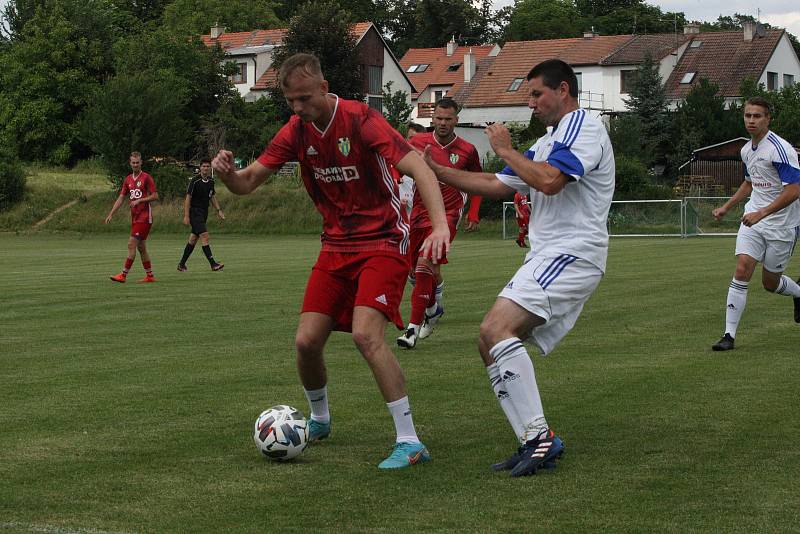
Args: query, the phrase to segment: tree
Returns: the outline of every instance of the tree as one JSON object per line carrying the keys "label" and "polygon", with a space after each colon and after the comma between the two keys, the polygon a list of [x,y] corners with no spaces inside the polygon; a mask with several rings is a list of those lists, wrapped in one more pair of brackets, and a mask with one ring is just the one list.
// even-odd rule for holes
{"label": "tree", "polygon": [[208,33],[212,25],[218,24],[225,27],[228,32],[249,31],[255,29],[264,29],[281,27],[281,21],[273,10],[273,2],[269,0],[174,0],[165,8],[162,19],[164,28],[174,35],[185,36],[196,36]]}
{"label": "tree", "polygon": [[[362,74],[356,51],[356,39],[351,30],[353,21],[350,12],[343,10],[334,0],[323,0],[319,2],[309,2],[297,10],[299,14],[292,17],[282,45],[273,54],[273,68],[278,69],[287,58],[297,53],[311,53],[319,58],[322,70],[332,92],[344,98],[356,100],[363,100]],[[287,117],[291,114],[284,102],[280,87],[274,87],[269,90],[283,116]]]}
{"label": "tree", "polygon": [[646,3],[642,0],[576,0],[576,6],[581,18],[581,24],[584,30],[593,29],[602,35],[665,33],[677,32],[685,23],[685,17],[683,13],[662,12],[659,7]]}
{"label": "tree", "polygon": [[637,69],[630,85],[629,96],[625,101],[626,107],[640,124],[641,136],[639,140],[641,151],[642,162],[647,166],[651,166],[657,161],[662,161],[668,148],[669,140],[669,117],[667,113],[666,94],[659,71],[659,65],[653,59],[651,55],[647,53],[642,64]]}
{"label": "tree", "polygon": [[120,17],[111,4],[103,0],[88,3],[77,0],[61,0],[47,3],[47,8],[37,7],[30,19],[24,22],[14,40],[0,51],[0,128],[15,145],[15,150],[23,160],[46,160],[56,164],[64,164],[86,155],[86,148],[78,141],[75,123],[95,89],[112,71],[112,44],[120,32]]}
{"label": "tree", "polygon": [[400,90],[392,92],[391,87],[394,83],[390,81],[385,86],[382,94],[383,98],[383,106],[385,109],[384,115],[390,125],[396,129],[407,122],[409,117],[413,111],[413,107],[408,103],[408,94],[404,91]]}
{"label": "tree", "polygon": [[580,17],[574,3],[570,0],[520,0],[515,6],[503,36],[505,41],[549,39],[562,38],[581,36],[582,31]]}
{"label": "tree", "polygon": [[136,71],[130,74],[118,74],[102,87],[94,92],[91,105],[83,115],[80,124],[81,137],[100,157],[109,174],[109,178],[115,186],[119,186],[128,172],[128,157],[131,151],[139,151],[147,158],[155,156],[169,156],[178,157],[187,151],[192,136],[192,130],[182,115],[189,98],[180,80],[166,72],[152,73]]}
{"label": "tree", "polygon": [[212,114],[203,121],[202,129],[204,142],[199,155],[214,154],[223,148],[230,150],[237,156],[249,161],[257,157],[283,124],[278,118],[276,108],[276,102],[269,98],[261,98],[252,103],[245,102],[237,92],[230,97]]}

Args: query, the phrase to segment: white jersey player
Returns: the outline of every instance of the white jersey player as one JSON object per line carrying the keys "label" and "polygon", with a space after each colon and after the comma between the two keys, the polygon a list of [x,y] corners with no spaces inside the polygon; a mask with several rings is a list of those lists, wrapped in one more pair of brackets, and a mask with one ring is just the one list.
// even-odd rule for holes
{"label": "white jersey player", "polygon": [[492,467],[497,470],[510,469],[512,476],[532,475],[541,467],[553,467],[564,448],[562,440],[552,432],[545,419],[532,362],[522,341],[530,339],[544,355],[550,353],[574,325],[584,305],[599,283],[605,270],[608,244],[606,221],[614,190],[615,167],[612,146],[603,125],[578,108],[576,76],[570,66],[559,60],[548,60],[537,65],[528,73],[529,105],[542,123],[552,128],[530,149],[522,155],[513,150],[508,130],[502,124],[492,124],[486,131],[493,149],[508,165],[500,174],[472,173],[445,168],[426,158],[441,181],[473,194],[500,198],[513,195],[516,190],[532,196],[532,212],[529,237],[532,248],[521,267],[502,291],[481,324],[479,346],[495,394],[520,443],[517,453]]}
{"label": "white jersey player", "polygon": [[729,209],[749,196],[737,236],[735,252],[737,259],[736,269],[729,288],[726,306],[726,327],[724,336],[711,348],[716,351],[733,350],[738,325],[746,304],[748,286],[758,262],[762,263],[762,285],[768,291],[794,298],[794,320],[800,323],[800,286],[783,273],[794,250],[800,224],[800,171],[797,153],[789,143],[769,130],[771,111],[770,103],[762,97],[753,97],[746,102],[744,110],[744,123],[752,139],[741,148],[741,157],[745,167],[745,180],[731,198],[721,207],[711,212],[716,219],[722,218]]}

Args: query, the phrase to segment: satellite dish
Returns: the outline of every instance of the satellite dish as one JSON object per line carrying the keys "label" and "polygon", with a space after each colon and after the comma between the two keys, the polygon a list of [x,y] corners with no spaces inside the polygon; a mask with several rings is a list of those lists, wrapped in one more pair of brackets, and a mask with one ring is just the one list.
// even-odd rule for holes
{"label": "satellite dish", "polygon": [[766,29],[764,25],[760,23],[756,24],[755,32],[756,36],[762,38],[766,36]]}

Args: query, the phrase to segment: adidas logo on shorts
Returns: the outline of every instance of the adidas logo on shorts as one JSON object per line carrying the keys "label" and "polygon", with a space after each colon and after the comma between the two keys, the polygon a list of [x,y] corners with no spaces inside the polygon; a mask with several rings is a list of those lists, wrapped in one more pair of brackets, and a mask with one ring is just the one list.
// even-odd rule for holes
{"label": "adidas logo on shorts", "polygon": [[376,301],[384,305],[388,305],[388,303],[385,294],[383,294],[375,298]]}

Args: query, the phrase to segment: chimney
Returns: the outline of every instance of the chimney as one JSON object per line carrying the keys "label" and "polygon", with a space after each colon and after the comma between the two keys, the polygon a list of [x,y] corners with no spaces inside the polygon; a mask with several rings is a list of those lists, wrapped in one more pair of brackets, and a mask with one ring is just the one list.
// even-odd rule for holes
{"label": "chimney", "polygon": [[752,41],[755,33],[756,27],[756,23],[748,21],[742,23],[743,31],[744,41]]}
{"label": "chimney", "polygon": [[683,27],[683,35],[694,35],[700,33],[700,24],[694,22],[688,23]]}
{"label": "chimney", "polygon": [[225,29],[227,29],[223,26],[220,26],[218,22],[215,25],[211,27],[211,39],[216,39],[220,37],[221,35],[225,33]]}
{"label": "chimney", "polygon": [[476,70],[476,62],[471,48],[470,47],[469,52],[464,55],[464,83],[470,83],[472,78],[475,74]]}
{"label": "chimney", "polygon": [[451,37],[451,40],[447,43],[447,47],[446,54],[449,57],[453,55],[456,47],[457,47],[453,37]]}

